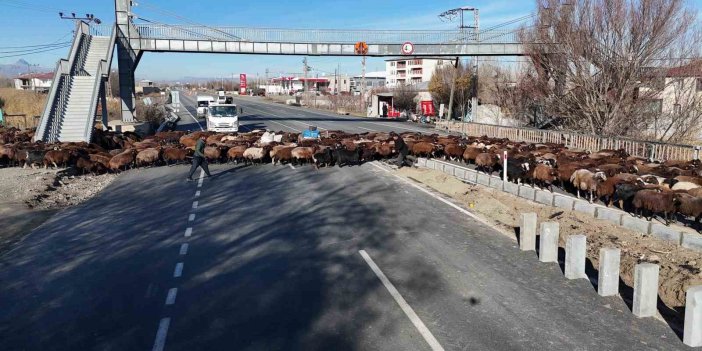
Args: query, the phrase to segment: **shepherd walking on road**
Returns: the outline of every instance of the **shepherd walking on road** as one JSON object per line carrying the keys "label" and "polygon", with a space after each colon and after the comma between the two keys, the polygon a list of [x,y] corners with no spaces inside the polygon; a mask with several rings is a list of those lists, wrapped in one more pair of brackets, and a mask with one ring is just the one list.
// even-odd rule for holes
{"label": "shepherd walking on road", "polygon": [[206,135],[202,135],[198,140],[195,147],[195,152],[193,157],[192,164],[189,174],[186,181],[193,181],[192,176],[199,166],[205,171],[205,172],[208,177],[211,177],[208,167],[208,163],[206,159],[204,153]]}

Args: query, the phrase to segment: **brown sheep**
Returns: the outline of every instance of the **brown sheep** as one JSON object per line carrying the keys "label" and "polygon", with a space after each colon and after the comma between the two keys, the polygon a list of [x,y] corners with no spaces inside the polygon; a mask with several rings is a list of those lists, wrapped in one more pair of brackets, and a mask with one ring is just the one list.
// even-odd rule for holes
{"label": "brown sheep", "polygon": [[675,193],[674,196],[674,202],[677,208],[677,211],[685,216],[694,217],[693,227],[699,231],[700,229],[700,220],[702,217],[702,198],[693,196],[688,194],[680,193]]}
{"label": "brown sheep", "polygon": [[594,199],[594,194],[600,182],[606,181],[607,177],[603,172],[599,172],[593,173],[586,169],[579,169],[574,172],[570,177],[570,181],[577,190],[577,197],[580,198],[580,190],[588,191],[590,195],[589,203],[592,203]]}
{"label": "brown sheep", "polygon": [[105,169],[109,169],[109,162],[112,157],[108,154],[89,154],[89,159],[94,162],[100,163]]}
{"label": "brown sheep", "polygon": [[499,158],[497,155],[490,153],[481,153],[476,156],[475,162],[477,166],[478,171],[482,170],[484,172],[488,174],[492,173],[495,167],[499,166]]}
{"label": "brown sheep", "polygon": [[474,146],[468,146],[465,150],[462,156],[465,163],[475,163],[476,158],[480,153],[484,152],[484,148],[482,148]]}
{"label": "brown sheep", "polygon": [[272,163],[274,165],[279,162],[282,164],[284,161],[288,162],[292,161],[293,155],[292,157],[292,152],[295,147],[293,146],[277,146],[270,152]]}
{"label": "brown sheep", "polygon": [[76,168],[81,171],[83,175],[89,172],[94,175],[98,173],[104,172],[106,168],[102,164],[98,162],[92,161],[88,159],[83,157],[79,157],[76,162]]}
{"label": "brown sheep", "polygon": [[204,155],[207,160],[211,162],[217,162],[221,160],[222,158],[226,153],[225,151],[226,147],[222,146],[206,146],[204,149]]}
{"label": "brown sheep", "polygon": [[702,178],[695,176],[681,176],[683,175],[673,178],[676,180],[680,182],[688,182],[696,184],[702,186]]}
{"label": "brown sheep", "polygon": [[411,150],[411,154],[415,156],[422,157],[430,157],[435,155],[436,148],[433,144],[426,142],[418,142],[413,145]]}
{"label": "brown sheep", "polygon": [[118,172],[124,168],[125,170],[129,167],[134,165],[136,153],[136,150],[132,149],[128,149],[119,154],[112,157],[109,162],[109,169],[114,172]]}
{"label": "brown sheep", "polygon": [[311,147],[295,147],[291,152],[293,163],[297,164],[300,162],[308,163],[306,162],[313,162],[313,157],[315,153],[315,148]]}
{"label": "brown sheep", "polygon": [[553,191],[553,183],[557,178],[558,173],[554,168],[549,165],[543,164],[537,164],[533,171],[533,177],[534,183],[538,183],[543,188],[548,186],[550,191]]}
{"label": "brown sheep", "polygon": [[156,164],[160,160],[162,151],[160,148],[149,148],[138,152],[136,156],[136,165],[140,167],[149,165],[152,166]]}
{"label": "brown sheep", "polygon": [[466,149],[455,143],[450,143],[452,144],[445,145],[444,148],[444,159],[448,158],[452,160],[454,160],[462,157],[464,153],[465,150]]}
{"label": "brown sheep", "polygon": [[644,211],[650,215],[647,219],[651,222],[653,215],[662,213],[667,226],[670,222],[670,215],[674,214],[676,210],[674,199],[675,194],[671,192],[661,192],[653,190],[642,190],[637,192],[634,196],[632,203],[635,209],[635,213],[639,216],[644,215]]}
{"label": "brown sheep", "polygon": [[702,197],[702,188],[695,188],[687,191],[687,193],[693,196],[698,197]]}
{"label": "brown sheep", "polygon": [[227,152],[227,156],[228,162],[233,162],[236,164],[240,162],[240,161],[244,161],[244,153],[248,147],[245,145],[238,145],[236,146],[232,146]]}
{"label": "brown sheep", "polygon": [[169,148],[163,149],[162,157],[166,164],[170,166],[172,162],[176,164],[186,161],[187,157],[192,155],[193,151],[192,149]]}
{"label": "brown sheep", "polygon": [[63,167],[67,166],[70,161],[71,157],[70,152],[66,150],[54,149],[55,150],[50,150],[45,153],[43,161],[44,168],[49,168],[47,167],[51,164],[54,168],[58,168],[58,165],[61,165]]}
{"label": "brown sheep", "polygon": [[635,175],[626,173],[621,173],[608,178],[604,181],[599,183],[597,187],[597,196],[604,201],[607,207],[611,206],[613,201],[614,195],[616,191],[618,185],[626,183],[630,184],[639,183],[642,185],[643,181]]}

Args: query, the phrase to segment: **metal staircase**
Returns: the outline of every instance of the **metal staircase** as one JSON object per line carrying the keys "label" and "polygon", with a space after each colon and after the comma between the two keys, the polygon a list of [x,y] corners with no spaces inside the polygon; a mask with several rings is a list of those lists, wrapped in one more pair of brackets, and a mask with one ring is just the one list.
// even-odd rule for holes
{"label": "metal staircase", "polygon": [[87,23],[79,22],[75,34],[72,46],[67,60],[63,59],[58,62],[51,90],[34,139],[46,142],[89,142],[93,131],[97,106],[100,96],[104,100],[105,88],[115,42],[115,30],[108,36],[93,32]]}

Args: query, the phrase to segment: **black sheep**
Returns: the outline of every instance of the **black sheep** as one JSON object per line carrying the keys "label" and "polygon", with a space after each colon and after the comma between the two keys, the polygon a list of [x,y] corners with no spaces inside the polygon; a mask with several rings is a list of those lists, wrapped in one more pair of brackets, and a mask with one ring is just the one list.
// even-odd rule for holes
{"label": "black sheep", "polygon": [[321,166],[333,166],[334,164],[334,156],[331,149],[328,148],[324,150],[316,153],[315,153],[313,157],[314,162],[317,169]]}
{"label": "black sheep", "polygon": [[334,156],[337,163],[339,167],[343,167],[345,165],[356,165],[360,164],[361,156],[361,152],[362,154],[361,148],[356,148],[355,152],[344,149],[340,148],[335,150]]}

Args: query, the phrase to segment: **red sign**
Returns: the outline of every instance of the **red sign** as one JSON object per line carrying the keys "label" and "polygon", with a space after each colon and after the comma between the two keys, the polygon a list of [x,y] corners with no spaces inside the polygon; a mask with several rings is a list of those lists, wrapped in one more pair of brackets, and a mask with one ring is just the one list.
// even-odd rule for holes
{"label": "red sign", "polygon": [[246,74],[240,74],[240,94],[246,94],[247,82]]}
{"label": "red sign", "polygon": [[414,45],[410,42],[406,42],[402,45],[401,50],[402,54],[405,55],[411,55],[414,51]]}
{"label": "red sign", "polygon": [[422,114],[425,116],[433,116],[435,115],[435,111],[433,103],[433,101],[421,101],[421,106]]}

